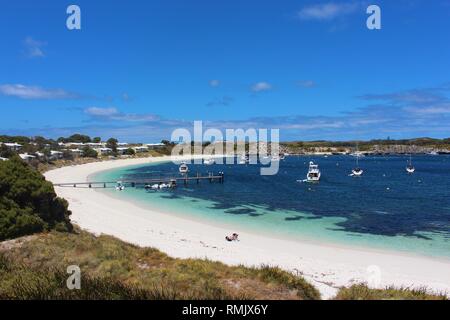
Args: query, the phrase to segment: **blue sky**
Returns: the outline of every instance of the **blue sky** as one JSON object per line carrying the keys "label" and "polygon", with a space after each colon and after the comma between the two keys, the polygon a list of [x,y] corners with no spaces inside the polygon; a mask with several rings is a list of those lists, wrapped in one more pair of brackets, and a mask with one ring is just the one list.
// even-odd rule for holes
{"label": "blue sky", "polygon": [[[419,0],[375,1],[382,11],[382,30],[367,30],[366,25],[368,2],[355,0],[339,1],[172,0],[158,1],[18,1],[0,3],[0,34],[2,42],[0,65],[0,134],[44,135],[54,138],[78,132],[107,138],[113,136],[128,141],[154,142],[169,137],[173,129],[183,127],[190,129],[194,120],[203,120],[206,127],[227,128],[279,128],[282,140],[401,138],[422,136],[450,137],[450,0],[423,1]],[[69,31],[66,27],[66,9],[72,3],[81,7],[82,30]]]}

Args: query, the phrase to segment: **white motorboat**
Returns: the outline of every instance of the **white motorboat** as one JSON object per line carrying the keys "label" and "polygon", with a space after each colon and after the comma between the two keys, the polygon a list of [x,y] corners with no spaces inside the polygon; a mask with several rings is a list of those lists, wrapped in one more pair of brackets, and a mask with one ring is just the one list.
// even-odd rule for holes
{"label": "white motorboat", "polygon": [[183,162],[183,164],[182,162],[179,168],[179,172],[182,174],[187,174],[189,171],[189,169],[186,163]]}
{"label": "white motorboat", "polygon": [[242,155],[240,160],[239,163],[240,164],[245,164],[249,163],[249,156],[245,154],[246,155]]}
{"label": "white motorboat", "polygon": [[309,169],[307,175],[306,182],[319,182],[321,175],[318,164],[316,164],[312,161],[310,161],[309,164]]}
{"label": "white motorboat", "polygon": [[207,158],[209,159],[204,159],[203,163],[206,165],[210,165],[215,164],[215,160],[212,158]]}

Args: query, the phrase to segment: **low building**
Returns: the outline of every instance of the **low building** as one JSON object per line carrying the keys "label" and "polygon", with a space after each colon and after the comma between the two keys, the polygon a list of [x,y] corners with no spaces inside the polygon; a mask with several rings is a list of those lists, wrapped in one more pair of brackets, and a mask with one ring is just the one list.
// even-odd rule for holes
{"label": "low building", "polygon": [[35,155],[39,158],[41,159],[45,157],[45,154],[40,152],[35,152]]}
{"label": "low building", "polygon": [[65,146],[67,148],[72,148],[74,147],[79,148],[85,146],[85,144],[80,142],[67,142],[69,143],[64,143],[63,146]]}
{"label": "low building", "polygon": [[25,154],[19,154],[19,156],[22,160],[26,161],[30,161],[36,158],[35,156],[27,154],[28,153],[23,153]]}
{"label": "low building", "polygon": [[105,143],[99,142],[100,143],[89,142],[91,143],[86,143],[86,145],[92,148],[101,148],[105,146]]}
{"label": "low building", "polygon": [[50,159],[54,160],[58,159],[62,159],[63,157],[63,152],[54,150],[51,150],[50,153]]}
{"label": "low building", "polygon": [[0,156],[0,161],[6,161],[9,159],[1,157]]}
{"label": "low building", "polygon": [[118,147],[117,149],[117,153],[120,155],[124,155],[129,148],[127,147]]}
{"label": "low building", "polygon": [[151,144],[147,144],[145,145],[149,148],[147,149],[155,149],[165,147],[165,144],[161,143],[152,143]]}
{"label": "low building", "polygon": [[111,148],[101,147],[103,148],[98,148],[94,149],[98,154],[103,155],[108,155],[112,153],[112,149]]}
{"label": "low building", "polygon": [[148,147],[146,146],[138,146],[133,148],[136,153],[140,153],[149,151],[148,150]]}
{"label": "low building", "polygon": [[15,143],[0,143],[2,144],[8,148],[9,150],[14,151],[19,151],[23,146],[21,144]]}
{"label": "low building", "polygon": [[83,156],[84,153],[83,150],[76,148],[78,149],[69,149],[69,151],[74,157],[78,157]]}

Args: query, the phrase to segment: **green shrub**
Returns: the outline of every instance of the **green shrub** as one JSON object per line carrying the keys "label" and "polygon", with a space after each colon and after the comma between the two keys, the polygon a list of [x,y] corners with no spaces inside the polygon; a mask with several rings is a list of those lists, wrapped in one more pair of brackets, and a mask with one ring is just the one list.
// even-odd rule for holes
{"label": "green shrub", "polygon": [[14,157],[7,161],[0,162],[0,241],[3,240],[56,228],[60,230],[68,231],[72,230],[69,217],[70,213],[67,201],[57,197],[55,192],[51,183],[46,181],[42,175],[17,157]]}

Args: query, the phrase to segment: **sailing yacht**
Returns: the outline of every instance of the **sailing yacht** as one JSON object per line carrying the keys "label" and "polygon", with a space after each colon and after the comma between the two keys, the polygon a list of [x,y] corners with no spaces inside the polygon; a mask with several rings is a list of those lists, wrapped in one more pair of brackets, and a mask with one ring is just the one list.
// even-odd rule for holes
{"label": "sailing yacht", "polygon": [[356,158],[356,167],[352,169],[352,174],[351,172],[350,176],[354,176],[357,177],[362,176],[363,172],[364,172],[359,166],[359,158],[361,155],[361,154],[358,150],[358,146],[357,144],[356,149],[357,149],[355,153],[351,154],[354,155]]}
{"label": "sailing yacht", "polygon": [[407,173],[411,174],[415,172],[415,168],[412,164],[412,156],[410,152],[410,155],[407,167],[406,168]]}

